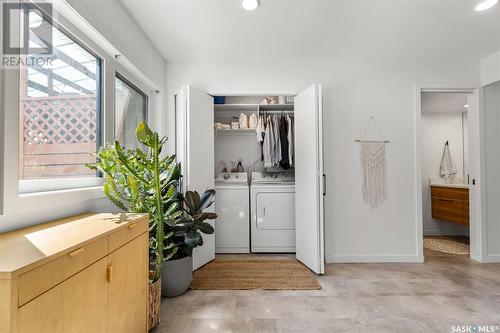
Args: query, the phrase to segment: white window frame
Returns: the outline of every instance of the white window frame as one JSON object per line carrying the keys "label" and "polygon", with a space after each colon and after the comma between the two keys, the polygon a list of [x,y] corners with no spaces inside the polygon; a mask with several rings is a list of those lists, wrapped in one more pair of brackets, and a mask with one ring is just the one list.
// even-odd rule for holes
{"label": "white window frame", "polygon": [[[119,79],[131,88],[135,90],[146,98],[145,110],[143,110],[144,114],[144,121],[148,122],[150,118],[151,98],[151,89],[147,89],[149,88],[139,80],[138,80],[129,72],[122,66],[117,66],[113,79],[113,100],[115,99],[116,89],[116,79]],[[114,101],[113,112],[113,138],[116,139],[116,104]]]}
{"label": "white window frame", "polygon": [[[83,179],[37,180],[26,186],[24,194],[19,191],[19,114],[19,70],[0,70],[0,148],[0,229],[28,225],[45,220],[58,218],[96,209],[96,200],[105,197],[102,188],[102,178]],[[101,145],[114,142],[114,80],[117,70],[126,77],[144,92],[148,97],[148,118],[160,124],[162,115],[153,111],[163,107],[163,95],[159,93],[158,86],[128,59],[124,56],[84,18],[73,8],[63,0],[53,0],[55,12],[53,20],[75,39],[101,58],[102,77],[101,82]],[[2,13],[2,6],[0,6],[0,16]],[[0,34],[3,29],[0,24]]]}
{"label": "white window frame", "polygon": [[[61,17],[56,11],[51,25],[52,25],[75,43],[95,57],[100,61],[100,75],[97,95],[98,117],[99,128],[96,128],[96,146],[101,145],[105,138],[104,120],[105,114],[105,103],[104,92],[105,90],[106,64],[110,59],[106,59],[105,52],[97,46],[92,44],[79,30],[72,26]],[[44,178],[34,179],[19,179],[19,175],[17,175],[19,192],[20,195],[73,189],[97,187],[102,185],[104,181],[101,176],[92,177],[58,178],[42,179]],[[18,105],[20,105],[19,101],[20,91],[19,71],[15,70],[18,74],[18,79],[15,84],[18,90],[16,96]],[[21,125],[18,118],[18,128],[21,129]],[[22,111],[18,106],[18,114]],[[18,141],[18,145],[22,143]]]}

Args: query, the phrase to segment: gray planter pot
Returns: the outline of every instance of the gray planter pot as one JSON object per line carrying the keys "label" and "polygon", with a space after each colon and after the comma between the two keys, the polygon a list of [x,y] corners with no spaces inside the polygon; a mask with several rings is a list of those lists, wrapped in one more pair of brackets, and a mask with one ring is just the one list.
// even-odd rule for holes
{"label": "gray planter pot", "polygon": [[162,296],[167,297],[175,297],[181,295],[188,290],[192,280],[193,263],[192,258],[188,256],[180,259],[166,261],[163,263],[162,274],[161,278],[162,280],[161,288]]}

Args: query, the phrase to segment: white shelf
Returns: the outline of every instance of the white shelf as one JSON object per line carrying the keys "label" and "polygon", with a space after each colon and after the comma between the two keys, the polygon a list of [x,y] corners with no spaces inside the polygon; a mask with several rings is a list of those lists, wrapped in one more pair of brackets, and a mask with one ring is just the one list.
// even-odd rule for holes
{"label": "white shelf", "polygon": [[259,104],[214,104],[214,109],[217,111],[240,111],[238,112],[245,111],[252,111],[257,112]]}
{"label": "white shelf", "polygon": [[294,104],[214,104],[214,109],[217,111],[233,111],[231,112],[240,111],[238,112],[247,111],[270,110],[279,110],[290,111],[294,109]]}
{"label": "white shelf", "polygon": [[262,111],[268,110],[275,111],[293,111],[294,109],[294,104],[261,104],[263,105],[259,105],[259,109]]}
{"label": "white shelf", "polygon": [[217,135],[256,135],[256,129],[215,129],[216,136]]}

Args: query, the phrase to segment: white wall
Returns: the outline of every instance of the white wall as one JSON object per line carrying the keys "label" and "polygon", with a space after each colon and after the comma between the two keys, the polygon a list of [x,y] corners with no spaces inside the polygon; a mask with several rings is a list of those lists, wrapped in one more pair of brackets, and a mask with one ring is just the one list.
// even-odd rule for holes
{"label": "white wall", "polygon": [[[155,124],[163,124],[166,90],[165,76],[166,66],[164,58],[159,54],[126,11],[118,0],[69,0],[68,2],[107,39],[114,46],[128,59],[160,90],[160,94],[153,96],[152,107],[150,111]],[[18,196],[18,182],[16,177],[6,177],[1,189],[4,208],[3,213],[0,217],[0,232],[11,230],[86,211],[104,210],[109,211],[115,209],[103,198],[102,189],[96,189],[69,191],[63,191],[24,196]],[[15,127],[2,128],[1,132],[5,131],[6,139],[1,141],[5,157],[11,159],[18,155],[17,139],[11,140],[17,137],[17,131]],[[1,114],[6,118],[1,127],[17,123],[17,108],[8,107],[6,99],[1,98]],[[2,95],[11,96],[16,96],[14,86],[2,86]],[[113,112],[113,106],[108,103],[105,112]],[[2,173],[7,172],[4,163],[0,169]],[[15,174],[11,169],[8,174]],[[10,77],[16,72],[10,72]]]}
{"label": "white wall", "polygon": [[499,172],[500,168],[500,151],[498,147],[500,140],[500,81],[495,85],[490,85],[484,88],[484,135],[485,145],[484,156],[486,160],[482,185],[486,194],[485,214],[482,218],[486,220],[485,231],[484,233],[487,238],[486,261],[500,261],[500,244],[498,236],[500,233],[500,176]]}
{"label": "white wall", "polygon": [[430,179],[439,179],[439,169],[445,142],[449,141],[451,155],[454,166],[457,170],[456,178],[467,178],[464,175],[464,141],[463,124],[463,116],[462,112],[423,112],[421,118],[421,129],[422,169],[422,190],[423,212],[423,229],[424,235],[468,235],[468,227],[444,221],[432,219]]}
{"label": "white wall", "polygon": [[[260,161],[260,150],[256,139],[256,135],[215,135],[215,172],[218,173],[222,172],[223,165],[219,161],[225,161],[228,168],[230,170],[232,166],[231,161],[235,161],[242,160],[245,171],[251,172],[253,170],[254,162]],[[245,146],[245,150],[241,148]]]}
{"label": "white wall", "polygon": [[500,81],[500,51],[482,59],[481,64],[481,73],[482,85],[485,86],[491,84],[495,82]]}
{"label": "white wall", "polygon": [[[322,82],[328,91],[326,95],[328,104],[324,112],[325,169],[328,176],[328,194],[325,199],[326,239],[326,256],[328,261],[418,261],[417,228],[415,171],[415,143],[414,82],[472,82],[479,86],[479,59],[454,59],[436,60],[434,66],[415,63],[400,65],[371,58],[367,55],[354,55],[347,58],[311,62],[261,61],[257,60],[252,63],[201,63],[193,64],[167,63],[169,87],[177,87],[188,83],[215,93],[229,90],[239,93],[268,90],[277,91],[299,91],[316,81]],[[362,200],[360,173],[359,148],[353,141],[366,124],[370,115],[374,115],[384,135],[391,141],[387,148],[387,172],[388,200],[376,210],[369,209]]]}
{"label": "white wall", "polygon": [[[121,0],[169,61],[167,68],[168,87],[173,91],[183,84],[192,84],[213,92],[230,90],[234,93],[244,93],[250,89],[284,91],[298,91],[316,81],[321,81],[328,89],[329,104],[325,112],[326,170],[329,174],[329,193],[326,199],[326,250],[328,260],[415,260],[418,254],[417,233],[422,221],[417,221],[416,194],[422,184],[416,184],[414,91],[412,83],[465,83],[480,86],[480,59],[500,49],[500,6],[480,13],[474,11],[474,1],[367,0],[337,1],[313,0],[284,1],[280,0],[266,0],[258,10],[251,12],[244,11],[237,0],[191,1],[150,0],[147,7],[142,0]],[[358,151],[353,139],[365,125],[371,113],[375,115],[382,130],[391,142],[387,145],[389,200],[376,211],[368,210],[361,200]],[[166,126],[173,132],[173,113],[170,109]]]}

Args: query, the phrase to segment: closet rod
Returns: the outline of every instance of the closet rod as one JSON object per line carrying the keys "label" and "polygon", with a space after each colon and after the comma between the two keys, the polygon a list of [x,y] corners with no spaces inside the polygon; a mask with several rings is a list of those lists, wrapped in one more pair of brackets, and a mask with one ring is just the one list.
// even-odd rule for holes
{"label": "closet rod", "polygon": [[294,113],[294,111],[292,110],[282,110],[284,111],[278,110],[261,110],[258,112],[263,113]]}
{"label": "closet rod", "polygon": [[384,141],[368,140],[361,140],[358,139],[354,140],[355,142],[370,143],[388,143],[391,141],[384,140]]}

